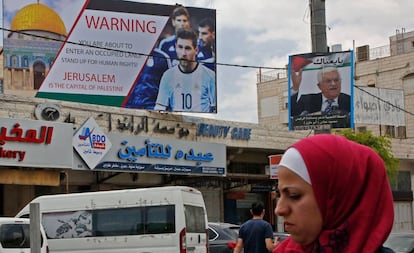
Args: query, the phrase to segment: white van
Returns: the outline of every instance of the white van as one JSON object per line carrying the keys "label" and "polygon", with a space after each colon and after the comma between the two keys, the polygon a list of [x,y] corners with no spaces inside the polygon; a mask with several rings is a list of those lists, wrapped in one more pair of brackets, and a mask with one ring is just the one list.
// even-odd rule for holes
{"label": "white van", "polygon": [[[31,253],[30,244],[30,219],[17,218],[11,217],[0,217],[0,253]],[[41,225],[41,253],[49,253],[48,245],[45,233]]]}
{"label": "white van", "polygon": [[[191,187],[179,186],[149,188],[66,194],[50,195],[38,197],[31,202],[39,203],[41,217],[40,218],[47,235],[50,252],[70,252],[87,253],[96,252],[103,253],[107,252],[132,253],[208,253],[208,226],[205,205],[201,192]],[[29,204],[18,213],[15,217],[29,217]]]}

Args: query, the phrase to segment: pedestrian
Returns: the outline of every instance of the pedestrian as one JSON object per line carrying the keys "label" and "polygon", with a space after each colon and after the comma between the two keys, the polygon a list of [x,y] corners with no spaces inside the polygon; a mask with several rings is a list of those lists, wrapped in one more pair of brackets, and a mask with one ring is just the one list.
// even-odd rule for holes
{"label": "pedestrian", "polygon": [[266,221],[263,218],[265,214],[264,204],[259,201],[253,203],[250,210],[253,219],[251,219],[242,224],[239,230],[239,234],[236,246],[233,253],[241,253],[243,248],[244,253],[268,253],[272,251],[275,247],[278,242],[277,241],[273,242],[273,230],[270,224]]}
{"label": "pedestrian", "polygon": [[320,134],[300,140],[287,149],[282,158],[278,168],[278,190],[279,194],[275,214],[284,218],[284,230],[290,233],[290,237],[279,244],[273,252],[278,253],[294,252],[331,253],[384,253],[393,251],[382,246],[392,229],[394,216],[393,198],[384,163],[378,154],[368,147],[349,140],[342,136],[330,134]]}

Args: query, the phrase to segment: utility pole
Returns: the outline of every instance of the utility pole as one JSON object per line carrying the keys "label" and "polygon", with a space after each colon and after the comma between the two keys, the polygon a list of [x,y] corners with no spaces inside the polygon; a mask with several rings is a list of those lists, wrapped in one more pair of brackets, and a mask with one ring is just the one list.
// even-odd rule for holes
{"label": "utility pole", "polygon": [[313,53],[320,52],[328,52],[326,33],[326,28],[325,5],[325,0],[309,0],[310,7],[311,21],[311,29],[312,51]]}

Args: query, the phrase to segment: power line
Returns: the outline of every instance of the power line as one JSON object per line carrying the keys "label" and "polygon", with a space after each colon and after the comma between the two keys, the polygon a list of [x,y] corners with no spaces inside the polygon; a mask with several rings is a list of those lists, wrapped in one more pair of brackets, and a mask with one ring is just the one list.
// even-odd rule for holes
{"label": "power line", "polygon": [[[159,56],[154,56],[150,54],[128,51],[110,48],[93,45],[89,45],[71,41],[67,40],[58,39],[54,38],[50,38],[45,36],[37,35],[25,32],[14,30],[7,29],[2,27],[1,30],[7,31],[12,33],[16,33],[41,39],[48,40],[65,43],[79,46],[83,46],[95,49],[105,50],[117,52],[121,53],[125,53],[137,55],[142,56],[148,56],[157,57]],[[216,61],[215,65],[226,66],[245,68],[263,69],[274,70],[284,70],[287,68],[270,67],[266,66],[244,65],[235,64],[223,63],[217,63]]]}
{"label": "power line", "polygon": [[408,111],[398,106],[393,104],[390,102],[383,99],[382,98],[375,95],[365,90],[358,86],[353,86],[356,88],[360,90],[377,99],[382,102],[391,106],[404,112],[413,116],[414,116],[414,113]]}
{"label": "power line", "polygon": [[[133,55],[159,57],[149,54],[141,53],[122,50],[104,47],[79,43],[66,40],[51,38],[45,36],[37,35],[20,31],[7,29],[0,27],[0,29],[6,31],[11,32],[42,39],[65,43],[74,45],[87,47],[95,49],[105,50],[117,52],[122,53],[135,54]],[[286,70],[286,68],[268,67],[264,66],[244,65],[234,64],[220,63],[216,63],[216,65],[235,67],[246,68],[264,69],[273,70]],[[402,111],[413,116],[414,116],[414,113],[410,112],[379,97],[363,89],[358,86],[353,86],[362,91],[384,103],[389,105]]]}

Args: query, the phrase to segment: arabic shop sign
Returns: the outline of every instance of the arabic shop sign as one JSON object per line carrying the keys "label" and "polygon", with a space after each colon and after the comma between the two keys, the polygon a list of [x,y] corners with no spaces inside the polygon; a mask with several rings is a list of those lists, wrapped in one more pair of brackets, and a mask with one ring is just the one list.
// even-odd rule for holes
{"label": "arabic shop sign", "polygon": [[[129,136],[118,134],[108,134],[108,138],[111,138],[112,146],[108,152],[95,167],[94,170],[124,171],[131,172],[146,172],[166,174],[194,174],[214,176],[225,176],[226,172],[225,168],[226,164],[226,150],[223,144],[197,142],[141,136]],[[88,169],[88,166],[75,156],[74,169]]]}
{"label": "arabic shop sign", "polygon": [[73,132],[71,124],[43,121],[26,120],[20,119],[0,119],[0,166],[12,166],[52,168],[72,168],[72,147],[70,144]]}
{"label": "arabic shop sign", "polygon": [[108,152],[112,145],[106,135],[100,128],[92,117],[89,117],[84,123],[76,132],[73,137],[73,146],[78,153],[90,168],[94,169],[95,167],[106,153]]}
{"label": "arabic shop sign", "polygon": [[251,136],[251,133],[252,129],[250,128],[242,128],[226,126],[212,125],[210,124],[200,123],[197,130],[197,135],[199,136],[210,137],[220,137],[226,139],[224,138],[231,137],[232,139],[241,140],[250,140]]}

